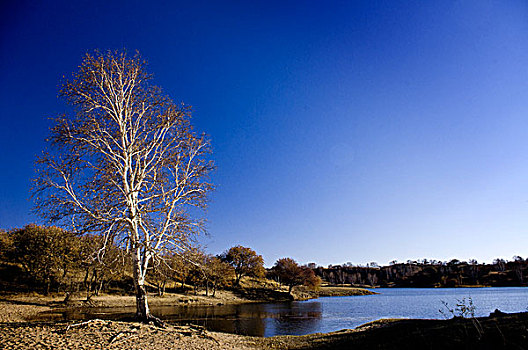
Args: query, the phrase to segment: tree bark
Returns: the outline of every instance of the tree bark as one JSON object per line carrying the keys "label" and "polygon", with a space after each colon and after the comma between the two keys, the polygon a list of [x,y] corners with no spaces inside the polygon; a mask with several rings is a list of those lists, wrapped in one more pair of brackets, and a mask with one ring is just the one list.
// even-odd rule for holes
{"label": "tree bark", "polygon": [[139,321],[146,322],[151,318],[151,316],[148,304],[147,295],[146,289],[144,283],[142,281],[136,284],[136,305],[137,307],[136,316]]}
{"label": "tree bark", "polygon": [[148,305],[147,293],[145,285],[145,280],[143,276],[142,269],[142,264],[140,250],[139,248],[135,248],[133,252],[133,258],[134,268],[133,275],[136,297],[136,317],[139,321],[147,323],[151,317],[150,311]]}
{"label": "tree bark", "polygon": [[96,291],[96,295],[99,296],[103,288],[104,283],[104,279],[101,279],[101,280],[98,287],[97,287]]}

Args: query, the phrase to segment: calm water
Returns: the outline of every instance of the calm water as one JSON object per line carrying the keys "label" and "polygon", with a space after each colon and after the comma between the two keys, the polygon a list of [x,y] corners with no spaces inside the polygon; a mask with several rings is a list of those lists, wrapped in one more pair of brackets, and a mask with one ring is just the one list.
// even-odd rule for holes
{"label": "calm water", "polygon": [[[486,316],[497,308],[504,312],[513,312],[528,311],[528,288],[517,288],[467,288],[445,289],[382,288],[376,289],[377,295],[342,297],[327,297],[313,300],[285,303],[274,303],[230,305],[203,307],[172,307],[152,308],[152,313],[163,319],[184,323],[190,322],[203,325],[211,330],[267,337],[277,335],[300,335],[318,332],[326,332],[355,327],[370,321],[382,318],[429,318],[440,319],[444,318],[438,309],[443,309],[442,300],[454,307],[458,299],[472,297],[477,316]],[[71,312],[46,316],[57,318],[75,319],[98,318],[122,318],[129,317],[134,313],[134,309],[121,309],[110,312],[106,309],[95,309],[88,312]]]}

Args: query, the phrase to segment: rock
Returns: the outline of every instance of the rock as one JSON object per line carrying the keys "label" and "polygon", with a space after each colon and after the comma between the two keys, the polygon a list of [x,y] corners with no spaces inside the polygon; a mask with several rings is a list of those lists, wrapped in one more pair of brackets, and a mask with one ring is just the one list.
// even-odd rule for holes
{"label": "rock", "polygon": [[490,312],[490,317],[501,317],[507,315],[507,314],[499,310],[500,309],[494,309],[496,310],[491,313]]}

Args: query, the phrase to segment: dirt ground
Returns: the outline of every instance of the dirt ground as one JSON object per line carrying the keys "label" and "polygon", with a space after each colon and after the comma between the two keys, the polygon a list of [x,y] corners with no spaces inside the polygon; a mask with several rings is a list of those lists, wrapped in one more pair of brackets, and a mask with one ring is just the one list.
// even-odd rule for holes
{"label": "dirt ground", "polygon": [[[59,308],[92,307],[120,307],[135,306],[135,296],[104,295],[92,297],[88,303],[82,295],[74,296],[67,304],[63,303],[64,295],[46,296],[30,293],[26,294],[0,295],[0,349],[147,349],[151,350],[174,349],[248,349],[261,348],[262,339],[223,333],[210,332],[199,326],[179,326],[169,325],[163,328],[138,323],[96,320],[85,323],[81,322],[31,322],[40,313]],[[171,305],[215,305],[253,302],[251,300],[243,299],[228,291],[218,291],[214,297],[189,294],[167,294],[162,297],[149,295],[149,306]]]}
{"label": "dirt ground", "polygon": [[[38,313],[60,308],[93,307],[135,307],[135,296],[106,295],[94,296],[87,302],[83,295],[75,295],[66,303],[64,303],[64,295],[56,295],[44,296],[37,294],[29,293],[27,294],[22,294],[0,295],[0,322],[23,322],[34,319]],[[183,294],[172,294],[168,293],[161,297],[154,295],[149,295],[149,306],[174,306],[191,305],[195,306],[204,305],[235,304],[240,303],[256,302],[259,300],[249,300],[241,298],[229,291],[218,291],[214,297],[201,295]]]}
{"label": "dirt ground", "polygon": [[23,322],[35,318],[39,312],[51,311],[51,307],[42,305],[19,303],[11,301],[2,300],[0,303],[0,323]]}
{"label": "dirt ground", "polygon": [[209,332],[200,327],[169,326],[162,328],[138,323],[95,320],[85,323],[26,324],[22,323],[9,323],[0,325],[0,344],[3,349],[147,349],[151,350],[172,349],[254,349],[258,346],[251,338],[221,333]]}
{"label": "dirt ground", "polygon": [[[88,322],[28,322],[36,317],[41,312],[49,311],[58,307],[65,307],[62,296],[41,296],[35,294],[0,296],[0,349],[147,349],[151,350],[172,349],[253,349],[257,346],[251,338],[229,334],[210,332],[199,326],[169,326],[162,328],[138,323],[95,320]],[[214,298],[197,295],[197,296],[173,294],[162,298],[150,296],[150,305],[203,305],[235,303],[244,301],[231,293],[222,291]],[[114,296],[105,295],[92,298],[88,306],[81,298],[73,298],[66,307],[91,306],[123,307],[136,305],[133,296]]]}
{"label": "dirt ground", "polygon": [[475,319],[429,320],[391,320],[377,321],[353,330],[345,330],[324,334],[320,333],[304,336],[279,336],[268,338],[250,337],[224,333],[209,332],[199,326],[177,326],[169,325],[165,328],[131,322],[124,322],[95,320],[77,323],[0,323],[0,348],[5,349],[136,349],[152,350],[173,349],[242,349],[376,349],[487,349],[528,349],[528,314],[513,314],[504,316]]}
{"label": "dirt ground", "polygon": [[[29,320],[33,320],[38,313],[54,309],[61,308],[94,307],[135,307],[136,300],[134,296],[108,295],[92,296],[89,302],[83,294],[73,295],[67,303],[64,303],[64,294],[44,296],[36,293],[20,293],[18,294],[8,294],[0,295],[0,322],[24,322]],[[244,298],[230,291],[222,290],[218,290],[214,297],[210,296],[205,296],[202,291],[196,295],[192,293],[185,294],[171,293],[166,293],[161,297],[154,294],[149,295],[148,300],[150,306],[188,306],[221,305],[271,301],[271,300],[260,299],[264,296],[257,296],[251,299]],[[319,292],[320,296],[333,296],[356,295],[375,294],[375,293],[362,288],[328,287],[322,287]]]}

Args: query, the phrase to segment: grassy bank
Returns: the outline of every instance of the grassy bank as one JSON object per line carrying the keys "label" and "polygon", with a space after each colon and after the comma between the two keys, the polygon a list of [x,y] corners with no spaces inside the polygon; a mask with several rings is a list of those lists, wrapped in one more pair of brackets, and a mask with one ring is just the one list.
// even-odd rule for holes
{"label": "grassy bank", "polygon": [[[84,295],[80,294],[71,296],[66,303],[63,294],[53,294],[46,296],[35,293],[0,294],[0,322],[24,322],[34,320],[37,316],[39,312],[58,310],[66,308],[89,308],[93,307],[104,308],[115,308],[136,307],[136,301],[135,296],[129,295],[111,295],[105,294],[97,296],[93,296],[87,301]],[[161,297],[154,294],[149,295],[149,304],[151,307],[162,306],[208,306],[273,301],[278,301],[275,299],[266,299],[267,296],[277,298],[282,297],[287,298],[284,294],[279,292],[271,296],[268,294],[256,292],[255,290],[247,288],[237,292],[229,291],[217,291],[215,296],[206,296],[201,293],[196,295],[192,294],[166,293]],[[249,295],[253,298],[244,297]]]}
{"label": "grassy bank", "polygon": [[318,295],[320,297],[343,296],[354,296],[367,295],[380,294],[370,290],[362,288],[347,287],[329,286],[324,286],[319,288]]}
{"label": "grassy bank", "polygon": [[[259,287],[245,287],[229,291],[225,290],[218,290],[214,296],[206,296],[201,293],[194,294],[190,293],[166,293],[161,297],[154,294],[149,295],[149,306],[207,306],[237,304],[260,302],[275,302],[310,299],[319,297],[334,296],[366,295],[375,293],[362,288],[340,287],[321,287],[317,292],[301,289],[295,289],[292,295],[285,291],[276,289]],[[116,308],[123,307],[135,307],[136,303],[135,296],[129,295],[113,295],[105,294],[97,296],[92,296],[88,302],[84,294],[74,294],[65,303],[63,294],[51,294],[46,296],[35,293],[12,293],[0,295],[0,322],[23,322],[35,319],[39,312],[50,311],[54,309],[73,308],[100,307]]]}

